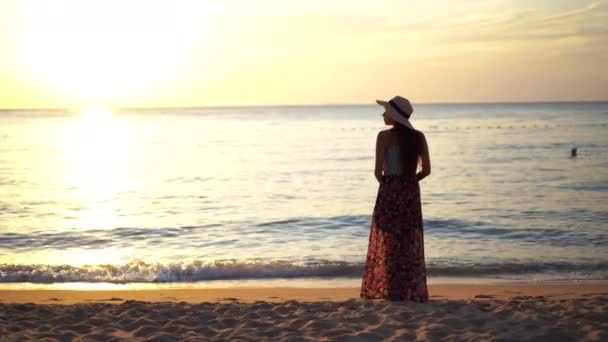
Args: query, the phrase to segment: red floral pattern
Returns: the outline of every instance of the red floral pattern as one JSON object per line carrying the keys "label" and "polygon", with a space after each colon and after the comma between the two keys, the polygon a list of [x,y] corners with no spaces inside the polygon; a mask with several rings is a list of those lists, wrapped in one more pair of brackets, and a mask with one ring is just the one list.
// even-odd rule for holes
{"label": "red floral pattern", "polygon": [[382,178],[373,214],[366,262],[361,287],[360,297],[367,299],[385,299],[395,301],[405,301],[428,302],[428,292],[426,280],[426,270],[424,256],[423,226],[419,184],[414,176],[389,175]]}

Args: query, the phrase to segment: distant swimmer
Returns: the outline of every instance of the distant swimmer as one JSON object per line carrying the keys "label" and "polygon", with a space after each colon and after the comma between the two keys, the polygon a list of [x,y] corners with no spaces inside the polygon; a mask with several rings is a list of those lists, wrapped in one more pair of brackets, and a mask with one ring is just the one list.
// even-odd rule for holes
{"label": "distant swimmer", "polygon": [[571,149],[571,158],[575,158],[577,155],[577,148],[575,147]]}

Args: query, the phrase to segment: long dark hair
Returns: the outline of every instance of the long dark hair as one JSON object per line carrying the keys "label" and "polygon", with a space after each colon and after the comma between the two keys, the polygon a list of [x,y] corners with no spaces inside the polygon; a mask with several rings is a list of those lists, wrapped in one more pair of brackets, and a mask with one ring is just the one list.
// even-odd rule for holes
{"label": "long dark hair", "polygon": [[394,128],[397,138],[397,143],[399,147],[399,154],[404,173],[407,174],[415,174],[416,172],[422,148],[421,135],[419,131],[407,127],[399,123],[395,123]]}

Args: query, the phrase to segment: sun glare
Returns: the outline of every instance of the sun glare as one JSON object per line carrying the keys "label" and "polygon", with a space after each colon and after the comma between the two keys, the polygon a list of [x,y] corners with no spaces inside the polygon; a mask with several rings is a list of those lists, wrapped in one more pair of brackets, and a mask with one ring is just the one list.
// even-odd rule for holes
{"label": "sun glare", "polygon": [[24,4],[21,12],[23,17],[22,64],[30,79],[61,96],[66,96],[82,103],[97,101],[106,104],[116,100],[127,99],[133,96],[143,94],[170,81],[179,71],[188,67],[189,50],[204,39],[205,32],[194,25],[196,21],[184,6],[136,1],[67,1],[39,2]]}
{"label": "sun glare", "polygon": [[85,123],[89,123],[100,124],[107,123],[111,119],[111,115],[110,111],[106,108],[102,107],[87,107],[80,110],[81,115]]}

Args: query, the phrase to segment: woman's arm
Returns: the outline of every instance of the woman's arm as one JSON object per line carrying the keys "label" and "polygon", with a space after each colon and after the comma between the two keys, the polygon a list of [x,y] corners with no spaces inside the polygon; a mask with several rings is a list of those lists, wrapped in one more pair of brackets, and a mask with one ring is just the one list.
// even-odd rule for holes
{"label": "woman's arm", "polygon": [[375,165],[374,174],[379,183],[381,182],[383,173],[386,145],[386,141],[385,135],[383,131],[378,133],[376,142]]}
{"label": "woman's arm", "polygon": [[423,133],[421,131],[421,153],[419,157],[422,165],[422,169],[416,176],[417,180],[419,181],[431,174],[431,166],[429,153],[428,146],[426,139]]}

